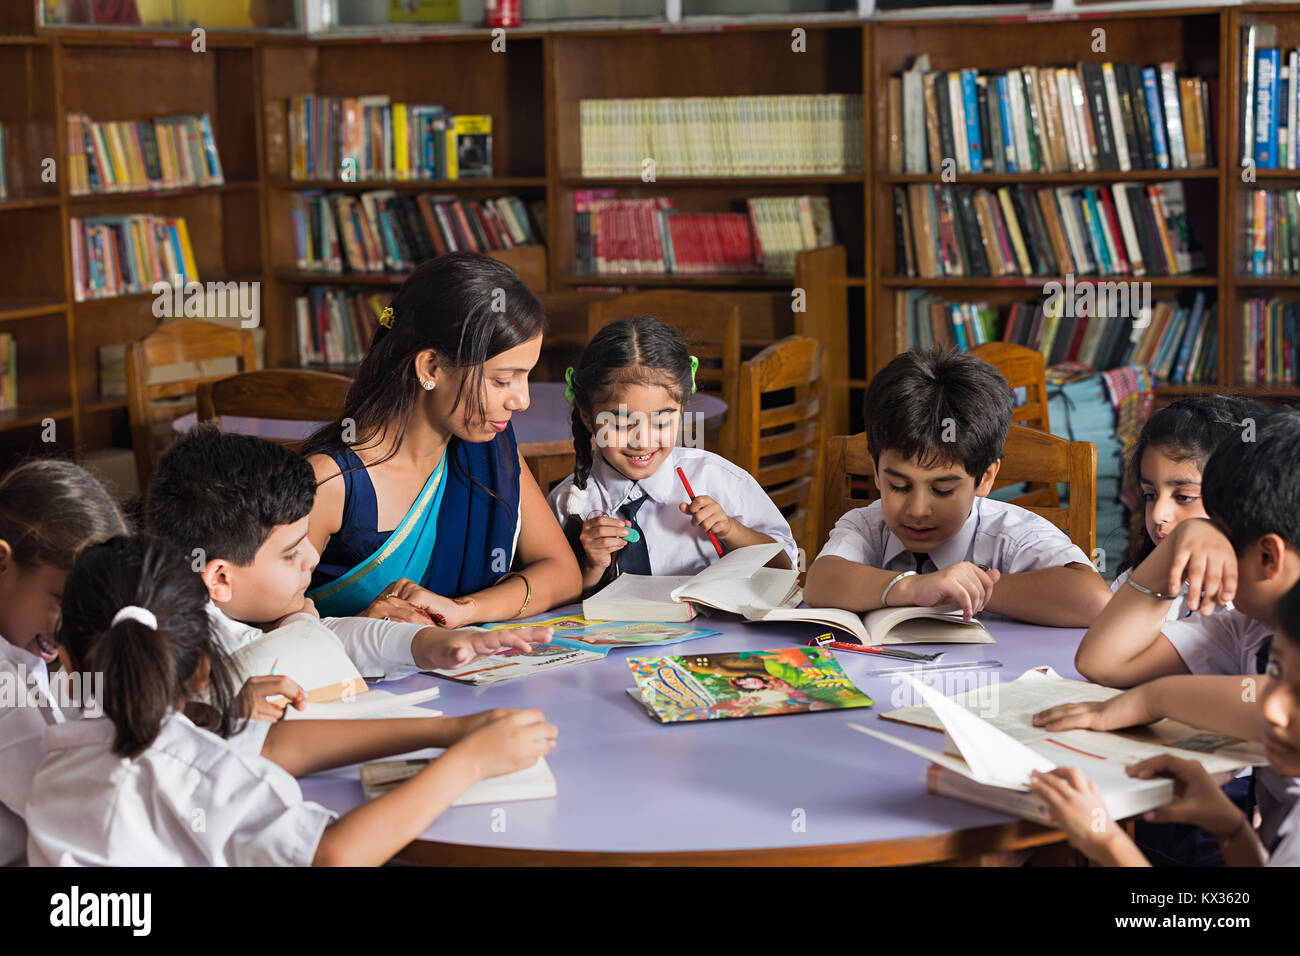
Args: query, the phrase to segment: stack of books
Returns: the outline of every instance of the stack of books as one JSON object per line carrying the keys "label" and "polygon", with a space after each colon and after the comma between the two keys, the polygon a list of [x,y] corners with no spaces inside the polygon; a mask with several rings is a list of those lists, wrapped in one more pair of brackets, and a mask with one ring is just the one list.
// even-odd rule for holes
{"label": "stack of books", "polygon": [[1277,42],[1277,27],[1269,24],[1252,24],[1242,28],[1242,46],[1240,100],[1242,164],[1264,169],[1300,169],[1299,143],[1300,105],[1300,49],[1285,50],[1272,45]]}
{"label": "stack of books", "polygon": [[1245,385],[1288,385],[1300,384],[1297,372],[1295,351],[1300,331],[1300,303],[1281,301],[1277,299],[1250,298],[1240,302],[1240,382]]}
{"label": "stack of books", "polygon": [[1103,371],[1125,364],[1147,364],[1159,380],[1172,384],[1208,384],[1217,380],[1217,325],[1215,305],[1207,302],[1204,291],[1198,291],[1189,307],[1172,300],[1146,305],[1141,296],[1131,297],[1124,283],[1067,283],[1050,289],[1042,302],[1011,303],[1003,313],[983,301],[950,301],[921,289],[899,290],[895,295],[895,314],[899,327],[899,340],[917,348],[952,347],[964,349],[992,341],[1007,341],[1040,351],[1047,366],[1069,363]]}
{"label": "stack of books", "polygon": [[387,297],[369,290],[313,285],[306,294],[295,299],[295,317],[298,342],[298,356],[300,365],[353,365],[359,362],[369,347],[378,326],[378,318],[386,304]]}
{"label": "stack of books", "polygon": [[621,99],[580,100],[581,174],[586,177],[643,177],[652,172],[653,179],[698,176],[785,176],[855,174],[863,172],[862,96],[858,94],[795,95]]}
{"label": "stack of books", "polygon": [[197,281],[199,276],[184,218],[138,214],[134,215],[99,216],[70,219],[72,262],[75,301],[149,292],[156,282],[172,283],[177,275],[184,282]]}
{"label": "stack of books", "polygon": [[68,113],[67,120],[69,163],[69,191],[75,195],[220,185],[225,181],[209,114],[160,117],[152,120],[96,122],[84,113]]}
{"label": "stack of books", "polygon": [[1286,277],[1300,275],[1300,206],[1297,202],[1300,192],[1294,189],[1256,189],[1243,193],[1244,211],[1243,216],[1246,227],[1245,242],[1241,243],[1243,256],[1242,267],[1247,275],[1262,277]]}
{"label": "stack of books", "polygon": [[287,119],[291,166],[290,173],[292,179],[338,179],[346,181],[467,179],[492,177],[492,117],[488,115],[452,115],[443,106],[392,103],[388,96],[330,97],[307,95],[289,98]]}
{"label": "stack of books", "polygon": [[1134,64],[1082,63],[1072,67],[1027,66],[998,73],[981,73],[976,70],[930,71],[924,55],[908,70],[888,81],[888,161],[890,173],[1050,173],[1185,169],[1210,166],[1214,155],[1209,81],[1200,77],[1177,77],[1173,62],[1146,67]]}
{"label": "stack of books", "polygon": [[671,196],[639,199],[615,198],[613,189],[575,190],[575,225],[577,266],[579,275],[669,274],[684,275],[743,275],[747,274],[792,275],[797,252],[835,244],[829,201],[825,196],[754,197],[746,201],[746,212],[692,213],[676,209]]}
{"label": "stack of books", "polygon": [[0,411],[16,409],[18,403],[17,394],[17,364],[16,341],[15,336],[11,333],[0,333]]}
{"label": "stack of books", "polygon": [[470,201],[437,194],[400,195],[389,189],[354,194],[329,194],[318,191],[294,192],[292,199],[292,220],[297,268],[304,270],[343,273],[405,272],[424,260],[447,252],[466,251],[485,252],[541,243],[524,203],[515,196]]}
{"label": "stack of books", "polygon": [[1182,182],[1175,181],[1145,185],[1129,183],[1071,188],[1039,187],[1019,184],[995,190],[937,183],[920,183],[894,187],[896,263],[902,275],[930,278],[950,276],[1000,277],[1009,276],[1103,275],[1164,276],[1190,273],[1205,267],[1206,257],[1190,228]]}

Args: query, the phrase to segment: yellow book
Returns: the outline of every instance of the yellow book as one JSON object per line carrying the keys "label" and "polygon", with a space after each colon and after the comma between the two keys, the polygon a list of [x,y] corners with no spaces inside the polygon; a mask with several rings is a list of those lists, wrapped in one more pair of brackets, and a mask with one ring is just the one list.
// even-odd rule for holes
{"label": "yellow book", "polygon": [[113,170],[113,178],[116,190],[121,191],[130,188],[130,179],[121,140],[115,123],[100,124],[108,150],[108,158]]}
{"label": "yellow book", "polygon": [[392,108],[392,117],[394,144],[394,166],[397,180],[408,180],[410,176],[407,114],[406,103],[393,103]]}
{"label": "yellow book", "polygon": [[476,115],[455,115],[449,129],[448,163],[450,178],[487,178],[492,176],[492,116]]}
{"label": "yellow book", "polygon": [[174,227],[179,241],[182,258],[182,268],[187,281],[199,281],[199,275],[188,232],[185,219],[180,216],[169,223]]}
{"label": "yellow book", "polygon": [[1004,186],[997,192],[1004,218],[1021,270],[1021,274],[1025,276],[1033,275],[1032,267],[1011,198],[1010,188]]}

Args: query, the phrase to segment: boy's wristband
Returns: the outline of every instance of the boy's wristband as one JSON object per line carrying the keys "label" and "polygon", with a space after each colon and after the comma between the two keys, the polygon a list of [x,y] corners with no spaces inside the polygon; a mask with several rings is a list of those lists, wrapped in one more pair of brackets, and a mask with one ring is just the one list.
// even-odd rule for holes
{"label": "boy's wristband", "polygon": [[1182,595],[1181,591],[1174,594],[1166,594],[1154,591],[1136,582],[1133,576],[1129,576],[1126,583],[1128,584],[1140,593],[1162,601],[1171,601],[1179,599]]}
{"label": "boy's wristband", "polygon": [[910,576],[914,576],[918,573],[913,570],[909,570],[901,572],[891,579],[882,591],[881,598],[881,607],[888,607],[887,599],[892,589],[904,578]]}

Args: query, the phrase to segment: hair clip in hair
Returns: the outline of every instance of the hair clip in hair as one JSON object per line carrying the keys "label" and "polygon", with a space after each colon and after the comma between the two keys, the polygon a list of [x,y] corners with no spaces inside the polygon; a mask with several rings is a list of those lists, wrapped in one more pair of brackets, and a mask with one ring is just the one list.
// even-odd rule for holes
{"label": "hair clip in hair", "polygon": [[691,373],[691,393],[693,394],[697,391],[696,380],[696,374],[699,364],[699,358],[694,355],[690,355]]}
{"label": "hair clip in hair", "polygon": [[383,309],[378,320],[379,324],[383,327],[391,330],[395,325],[394,311],[392,307],[388,306]]}
{"label": "hair clip in hair", "polygon": [[134,605],[127,605],[117,611],[110,624],[110,628],[115,626],[123,620],[133,620],[153,630],[157,630],[157,618],[149,609]]}
{"label": "hair clip in hair", "polygon": [[569,404],[574,404],[575,400],[572,381],[575,370],[573,367],[567,367],[564,377],[566,385],[564,393],[564,397]]}

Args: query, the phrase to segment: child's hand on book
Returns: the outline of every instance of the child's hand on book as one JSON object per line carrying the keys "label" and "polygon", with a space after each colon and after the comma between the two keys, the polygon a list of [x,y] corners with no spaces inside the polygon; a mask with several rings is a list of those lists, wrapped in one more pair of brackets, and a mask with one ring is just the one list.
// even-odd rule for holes
{"label": "child's hand on book", "polygon": [[962,611],[964,619],[968,621],[985,607],[992,595],[994,586],[1001,575],[997,570],[986,570],[970,562],[960,562],[931,573],[909,576],[899,581],[890,595],[890,606],[904,606],[908,605],[932,607],[955,603]]}
{"label": "child's hand on book", "polygon": [[558,731],[554,725],[547,722],[539,709],[508,711],[506,716],[487,722],[469,733],[448,751],[448,755],[458,752],[470,762],[471,772],[477,780],[526,769],[553,749]]}
{"label": "child's hand on book", "polygon": [[[239,709],[241,716],[248,719],[276,722],[282,719],[288,707],[292,706],[301,712],[306,706],[306,693],[301,686],[285,675],[252,676],[245,682],[238,695]],[[270,695],[279,695],[278,700],[267,700]]]}
{"label": "child's hand on book", "polygon": [[492,654],[504,649],[512,648],[526,653],[535,647],[549,642],[553,633],[552,627],[521,627],[490,630],[466,629],[451,631],[433,628],[426,629],[417,635],[413,655],[420,666],[427,669],[451,669],[469,664],[476,658]]}
{"label": "child's hand on book", "polygon": [[1143,685],[1103,701],[1091,701],[1062,704],[1034,714],[1032,718],[1032,725],[1054,732],[1075,729],[1106,731],[1147,724],[1159,719],[1162,715],[1153,711]]}
{"label": "child's hand on book", "polygon": [[707,533],[712,533],[725,543],[733,531],[733,519],[725,513],[720,505],[707,495],[698,495],[689,502],[680,503],[679,507],[682,512],[692,517],[692,526],[697,526]]}
{"label": "child's hand on book", "polygon": [[613,553],[625,547],[631,523],[621,519],[601,515],[589,519],[583,522],[579,540],[584,550],[584,562],[593,569],[602,569],[608,567],[611,562]]}
{"label": "child's hand on book", "polygon": [[1229,539],[1208,518],[1190,518],[1179,523],[1169,535],[1134,573],[1133,580],[1145,587],[1167,594],[1179,594],[1186,580],[1188,609],[1210,616],[1220,606],[1230,603],[1234,597],[1237,584],[1237,564],[1235,552]]}
{"label": "child's hand on book", "polygon": [[1070,844],[1093,861],[1108,865],[1117,865],[1117,849],[1124,844],[1133,846],[1120,826],[1110,817],[1099,790],[1078,768],[1060,767],[1048,773],[1033,770],[1029,785],[1030,791],[1045,801],[1052,812],[1053,820],[1066,834]]}
{"label": "child's hand on book", "polygon": [[1175,798],[1173,802],[1144,814],[1144,819],[1154,823],[1175,822],[1197,825],[1219,837],[1232,836],[1242,824],[1242,813],[1223,792],[1218,782],[1195,760],[1178,758],[1168,754],[1162,754],[1126,767],[1127,775],[1141,779],[1151,779],[1158,776],[1172,776],[1175,781]]}

